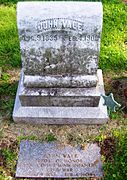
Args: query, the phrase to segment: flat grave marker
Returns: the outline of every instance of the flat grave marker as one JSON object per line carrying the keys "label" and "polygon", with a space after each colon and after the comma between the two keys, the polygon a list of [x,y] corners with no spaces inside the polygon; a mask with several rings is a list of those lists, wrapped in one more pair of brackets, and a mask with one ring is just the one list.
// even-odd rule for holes
{"label": "flat grave marker", "polygon": [[52,143],[42,143],[30,141],[21,141],[18,161],[16,173],[16,177],[21,178],[71,178],[92,177],[102,177],[103,175],[102,164],[101,160],[100,149],[97,145],[98,144],[86,144],[85,149],[81,149],[81,147],[73,147],[69,145],[65,145],[54,142]]}

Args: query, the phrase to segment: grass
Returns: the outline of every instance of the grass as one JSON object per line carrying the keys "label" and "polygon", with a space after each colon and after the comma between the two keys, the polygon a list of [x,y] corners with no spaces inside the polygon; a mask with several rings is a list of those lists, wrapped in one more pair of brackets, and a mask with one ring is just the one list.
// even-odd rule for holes
{"label": "grass", "polygon": [[13,170],[14,170],[16,164],[14,163],[17,158],[17,156],[16,152],[13,151],[9,149],[4,149],[3,148],[2,153],[5,159],[6,163],[8,169]]}
{"label": "grass", "polygon": [[0,7],[0,17],[1,15],[0,24],[0,66],[2,66],[2,70],[5,71],[9,68],[15,67],[19,67],[21,65],[19,52],[19,48],[18,35],[16,25],[16,9],[14,5],[10,6],[6,6],[2,5]]}
{"label": "grass", "polygon": [[127,70],[127,35],[126,30],[127,32],[127,25],[126,27],[127,21],[127,6],[121,3],[117,4],[113,3],[112,4],[108,3],[104,3],[104,21],[103,26],[102,41],[101,45],[100,62],[100,67],[104,70],[106,71],[108,69],[115,71],[113,70]]}
{"label": "grass", "polygon": [[[12,112],[19,76],[21,65],[18,35],[16,24],[16,4],[19,0],[0,0],[0,63],[0,67],[2,67],[2,74],[0,80],[0,142],[1,148],[0,161],[2,157],[3,163],[0,168],[0,180],[10,180],[12,176],[14,178],[16,159],[17,161],[17,154],[20,140],[35,140],[51,142],[56,140],[60,142],[74,145],[82,144],[88,142],[97,142],[101,147],[103,151],[102,154],[105,174],[103,180],[124,180],[127,176],[127,149],[126,151],[127,143],[127,115],[122,111],[122,107],[117,113],[111,113],[109,122],[105,125],[101,126],[88,126],[82,125],[72,126],[74,125],[66,126],[67,125],[61,126],[33,126],[13,123],[12,118]],[[109,93],[113,91],[111,80],[122,80],[126,81],[127,77],[127,25],[127,5],[123,4],[121,0],[103,0],[104,14],[103,30],[102,35],[101,47],[99,65],[103,70],[104,74],[105,85],[106,93]],[[117,87],[113,94],[119,103],[120,98],[125,101],[123,94],[118,96]]]}
{"label": "grass", "polygon": [[45,141],[48,142],[56,141],[57,140],[54,134],[53,133],[49,133],[47,134],[43,137],[39,137],[33,134],[28,136],[25,136],[21,135],[23,136],[18,136],[17,141],[18,139],[18,141],[20,145],[20,141],[23,140],[31,140],[36,141],[36,140],[41,142]]}
{"label": "grass", "polygon": [[[114,179],[119,180],[124,180],[127,176],[127,127],[123,128],[122,131],[116,130],[113,133],[114,138],[117,140],[116,149],[116,150],[113,156],[113,159],[110,163],[110,161],[104,164],[105,179],[110,180]],[[112,176],[110,173],[108,172],[112,172]]]}

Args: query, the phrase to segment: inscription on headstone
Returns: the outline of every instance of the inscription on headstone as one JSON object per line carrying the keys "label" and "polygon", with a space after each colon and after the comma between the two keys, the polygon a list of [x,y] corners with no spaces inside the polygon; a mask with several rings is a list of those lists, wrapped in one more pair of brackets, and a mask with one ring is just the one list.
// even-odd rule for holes
{"label": "inscription on headstone", "polygon": [[[91,3],[93,4],[78,2],[73,3],[71,2],[66,3],[64,2],[32,2],[30,3],[26,2],[24,3],[18,3],[17,10],[17,18],[22,61],[23,63],[23,69],[25,77],[25,86],[29,87],[34,87],[36,81],[38,82],[38,86],[44,87],[49,85],[48,81],[51,82],[49,87],[54,86],[59,86],[55,79],[61,78],[61,86],[70,87],[76,85],[79,87],[86,87],[88,86],[84,83],[79,83],[80,79],[78,79],[74,80],[73,76],[81,75],[81,78],[85,82],[86,80],[83,75],[96,75],[98,66],[98,60],[100,45],[100,40],[102,28],[102,5],[99,3]],[[97,82],[97,78],[95,78],[93,82],[89,77],[89,81],[92,83],[88,87],[95,86]],[[47,75],[51,76],[47,81],[43,82],[40,80]],[[32,81],[29,85],[29,80],[27,75],[31,76]],[[71,83],[71,78],[73,78],[74,83]],[[40,76],[37,81],[36,75]],[[53,74],[54,78],[52,78],[51,78]]]}
{"label": "inscription on headstone", "polygon": [[22,141],[20,145],[20,150],[18,162],[17,166],[16,177],[37,178],[49,177],[50,178],[66,178],[87,177],[99,177],[103,176],[101,157],[100,152],[100,148],[95,144],[86,144],[85,149],[82,149],[79,147],[76,148],[69,145],[64,145],[56,143],[40,143],[29,141]]}

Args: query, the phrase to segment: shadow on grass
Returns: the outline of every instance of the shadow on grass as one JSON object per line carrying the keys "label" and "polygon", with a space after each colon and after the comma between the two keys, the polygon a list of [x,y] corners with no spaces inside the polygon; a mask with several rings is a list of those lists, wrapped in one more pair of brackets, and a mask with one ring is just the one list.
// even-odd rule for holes
{"label": "shadow on grass", "polygon": [[111,82],[111,90],[120,104],[122,105],[122,113],[123,111],[126,115],[127,113],[127,77],[120,77],[118,78],[113,78]]}
{"label": "shadow on grass", "polygon": [[0,115],[2,116],[2,120],[9,120],[7,121],[12,122],[12,113],[14,105],[15,98],[17,89],[18,83],[16,80],[15,82],[10,84],[11,83],[5,82],[1,83],[0,86]]}

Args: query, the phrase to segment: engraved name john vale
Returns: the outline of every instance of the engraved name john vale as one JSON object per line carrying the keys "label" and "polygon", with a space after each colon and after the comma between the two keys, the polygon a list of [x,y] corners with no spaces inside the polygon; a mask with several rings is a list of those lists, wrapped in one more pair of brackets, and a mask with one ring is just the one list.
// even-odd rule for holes
{"label": "engraved name john vale", "polygon": [[[63,18],[54,18],[52,19],[48,19],[42,20],[36,23],[35,24],[35,28],[37,29],[37,33],[31,36],[26,34],[28,33],[29,35],[29,30],[27,33],[27,30],[25,31],[23,36],[19,39],[21,40],[28,41],[56,41],[60,39],[63,41],[67,41],[65,40],[72,41],[88,41],[86,42],[93,41],[98,41],[100,38],[100,33],[97,33],[97,27],[94,27],[94,31],[91,35],[91,31],[90,28],[88,34],[87,31],[88,27],[84,25],[84,23],[83,22],[71,19]],[[59,33],[60,32],[62,33]]]}

